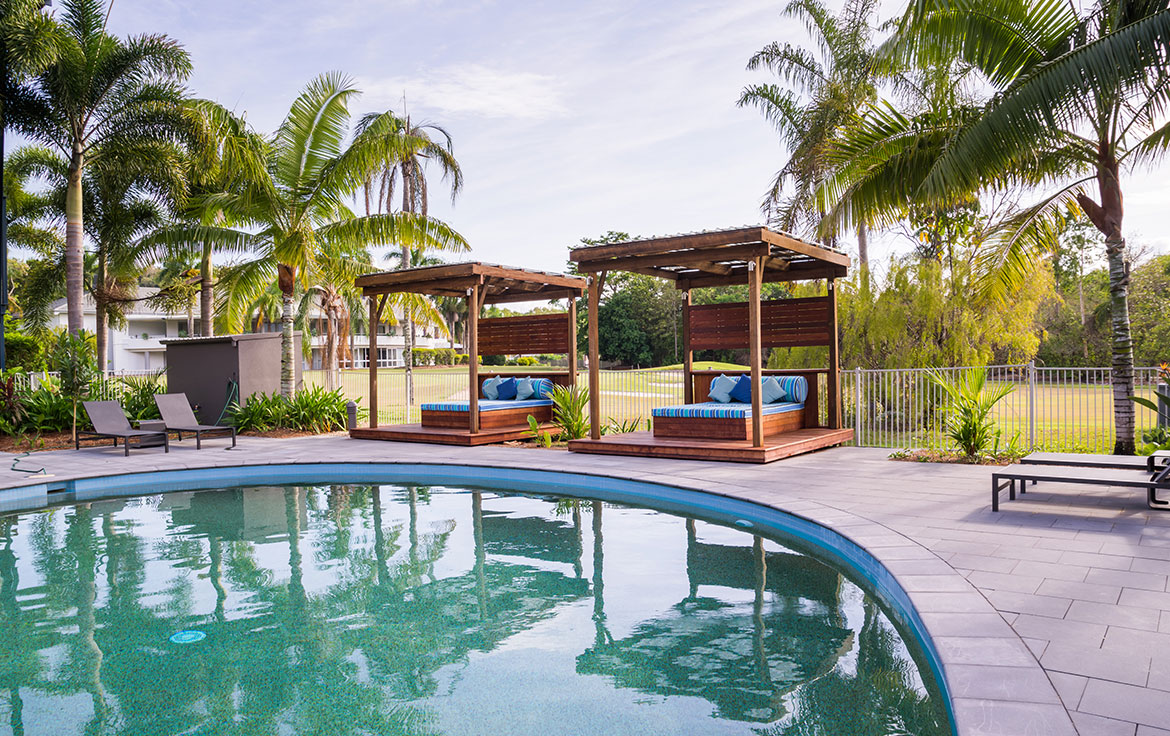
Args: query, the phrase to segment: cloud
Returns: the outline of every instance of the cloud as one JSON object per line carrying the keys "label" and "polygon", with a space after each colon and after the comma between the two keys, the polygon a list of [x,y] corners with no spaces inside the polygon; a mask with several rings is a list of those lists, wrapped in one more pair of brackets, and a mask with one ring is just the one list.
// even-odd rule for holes
{"label": "cloud", "polygon": [[445,117],[471,117],[541,121],[567,115],[564,85],[553,76],[531,72],[506,71],[480,64],[460,64],[429,69],[414,77],[360,78],[358,85],[368,103],[400,110],[404,93],[409,108],[433,111]]}

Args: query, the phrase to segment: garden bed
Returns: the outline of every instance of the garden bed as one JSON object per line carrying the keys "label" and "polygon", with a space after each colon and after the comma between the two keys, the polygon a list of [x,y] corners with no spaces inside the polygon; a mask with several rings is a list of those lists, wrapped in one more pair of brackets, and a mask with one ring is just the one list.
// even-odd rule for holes
{"label": "garden bed", "polygon": [[889,459],[896,461],[981,465],[994,466],[1004,466],[1012,464],[1019,460],[1020,456],[1015,454],[995,456],[980,456],[973,458],[950,451],[922,449],[918,450],[899,450],[890,454]]}

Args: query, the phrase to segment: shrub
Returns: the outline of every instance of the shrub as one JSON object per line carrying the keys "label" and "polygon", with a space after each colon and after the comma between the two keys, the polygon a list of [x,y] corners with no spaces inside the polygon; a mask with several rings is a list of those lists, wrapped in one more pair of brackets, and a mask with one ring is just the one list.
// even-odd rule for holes
{"label": "shrub", "polygon": [[1013,391],[1013,387],[1005,384],[993,390],[986,387],[988,372],[985,367],[966,370],[953,382],[934,369],[928,373],[929,379],[944,392],[948,403],[944,408],[945,422],[944,427],[945,435],[955,442],[959,450],[970,460],[986,455],[993,449],[998,449],[1002,434],[990,417],[991,411],[997,403]]}
{"label": "shrub", "polygon": [[412,348],[412,366],[429,366],[435,364],[435,350],[427,348]]}
{"label": "shrub", "polygon": [[535,357],[527,356],[522,356],[517,359],[515,363],[518,366],[534,366],[539,365],[539,361]]}
{"label": "shrub", "polygon": [[570,440],[583,438],[589,432],[589,420],[587,414],[587,410],[589,403],[589,392],[587,388],[581,387],[570,387],[555,385],[552,390],[550,397],[553,403],[553,421],[559,429],[558,435],[561,440]]}
{"label": "shrub", "polygon": [[481,365],[490,366],[501,366],[506,365],[505,356],[499,355],[481,355],[480,358]]}
{"label": "shrub", "polygon": [[36,371],[43,370],[45,365],[44,349],[40,341],[30,335],[6,331],[4,339],[6,354],[6,368],[27,371]]}
{"label": "shrub", "polygon": [[0,433],[13,436],[19,432],[27,414],[21,390],[16,385],[16,373],[12,372],[0,377]]}
{"label": "shrub", "polygon": [[456,364],[457,356],[456,352],[450,348],[439,348],[434,351],[435,355],[435,365],[451,366]]}
{"label": "shrub", "polygon": [[131,421],[136,421],[161,418],[154,396],[165,392],[166,388],[163,370],[149,374],[140,376],[125,376],[118,379],[121,390],[120,402]]}
{"label": "shrub", "polygon": [[461,365],[467,365],[469,362],[469,354],[457,354],[457,363]]}
{"label": "shrub", "polygon": [[[16,429],[20,433],[37,432],[59,432],[71,429],[73,418],[73,399],[60,391],[56,383],[52,381],[45,381],[38,388],[23,395],[22,400],[25,413],[23,421]],[[83,414],[82,421],[87,422]]]}
{"label": "shrub", "polygon": [[234,401],[228,411],[229,421],[241,432],[253,431],[262,432],[278,429],[322,433],[346,429],[348,399],[339,390],[328,391],[318,385],[295,393],[290,400],[278,394],[253,394],[243,406]]}

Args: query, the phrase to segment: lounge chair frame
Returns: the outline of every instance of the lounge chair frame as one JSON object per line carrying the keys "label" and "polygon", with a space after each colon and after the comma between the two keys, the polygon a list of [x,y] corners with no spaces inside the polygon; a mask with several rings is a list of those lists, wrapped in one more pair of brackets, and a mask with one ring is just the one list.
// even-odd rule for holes
{"label": "lounge chair frame", "polygon": [[169,453],[169,438],[166,431],[137,430],[132,428],[120,404],[116,401],[83,401],[83,408],[94,427],[94,431],[78,430],[75,436],[75,450],[81,449],[82,440],[93,440],[112,439],[114,448],[118,446],[118,440],[123,440],[124,456],[128,456],[132,440],[137,440],[140,449],[144,449],[141,444],[144,439],[162,439],[164,452]]}
{"label": "lounge chair frame", "polygon": [[1013,465],[994,471],[991,478],[992,512],[999,512],[1000,494],[1005,490],[1009,491],[1009,500],[1016,500],[1017,493],[1024,494],[1028,483],[1036,484],[1041,481],[1087,485],[1112,486],[1140,489],[1147,491],[1147,503],[1151,508],[1162,509],[1170,506],[1170,501],[1158,499],[1157,492],[1170,490],[1170,464],[1159,467],[1150,462],[1154,472],[1145,469],[1089,468],[1077,466],[1033,465]]}

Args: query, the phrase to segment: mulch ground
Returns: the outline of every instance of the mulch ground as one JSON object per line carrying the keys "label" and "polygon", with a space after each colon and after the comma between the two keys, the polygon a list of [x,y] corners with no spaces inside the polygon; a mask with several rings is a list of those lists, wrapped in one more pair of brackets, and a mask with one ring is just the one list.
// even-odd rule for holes
{"label": "mulch ground", "polygon": [[[66,449],[72,449],[74,445],[71,432],[54,432],[36,436],[14,437],[0,434],[0,452],[7,453],[19,453],[27,451],[44,451]],[[283,439],[313,435],[315,433],[282,429],[277,429],[265,432],[255,432],[241,433],[241,436],[251,436]],[[93,446],[96,442],[92,440],[82,446]],[[331,434],[345,434],[341,432]]]}
{"label": "mulch ground", "polygon": [[891,460],[906,462],[922,462],[1000,466],[1010,465],[1018,460],[1016,456],[1004,457],[982,457],[973,459],[966,456],[951,452],[934,450],[909,450],[895,452],[890,455]]}

